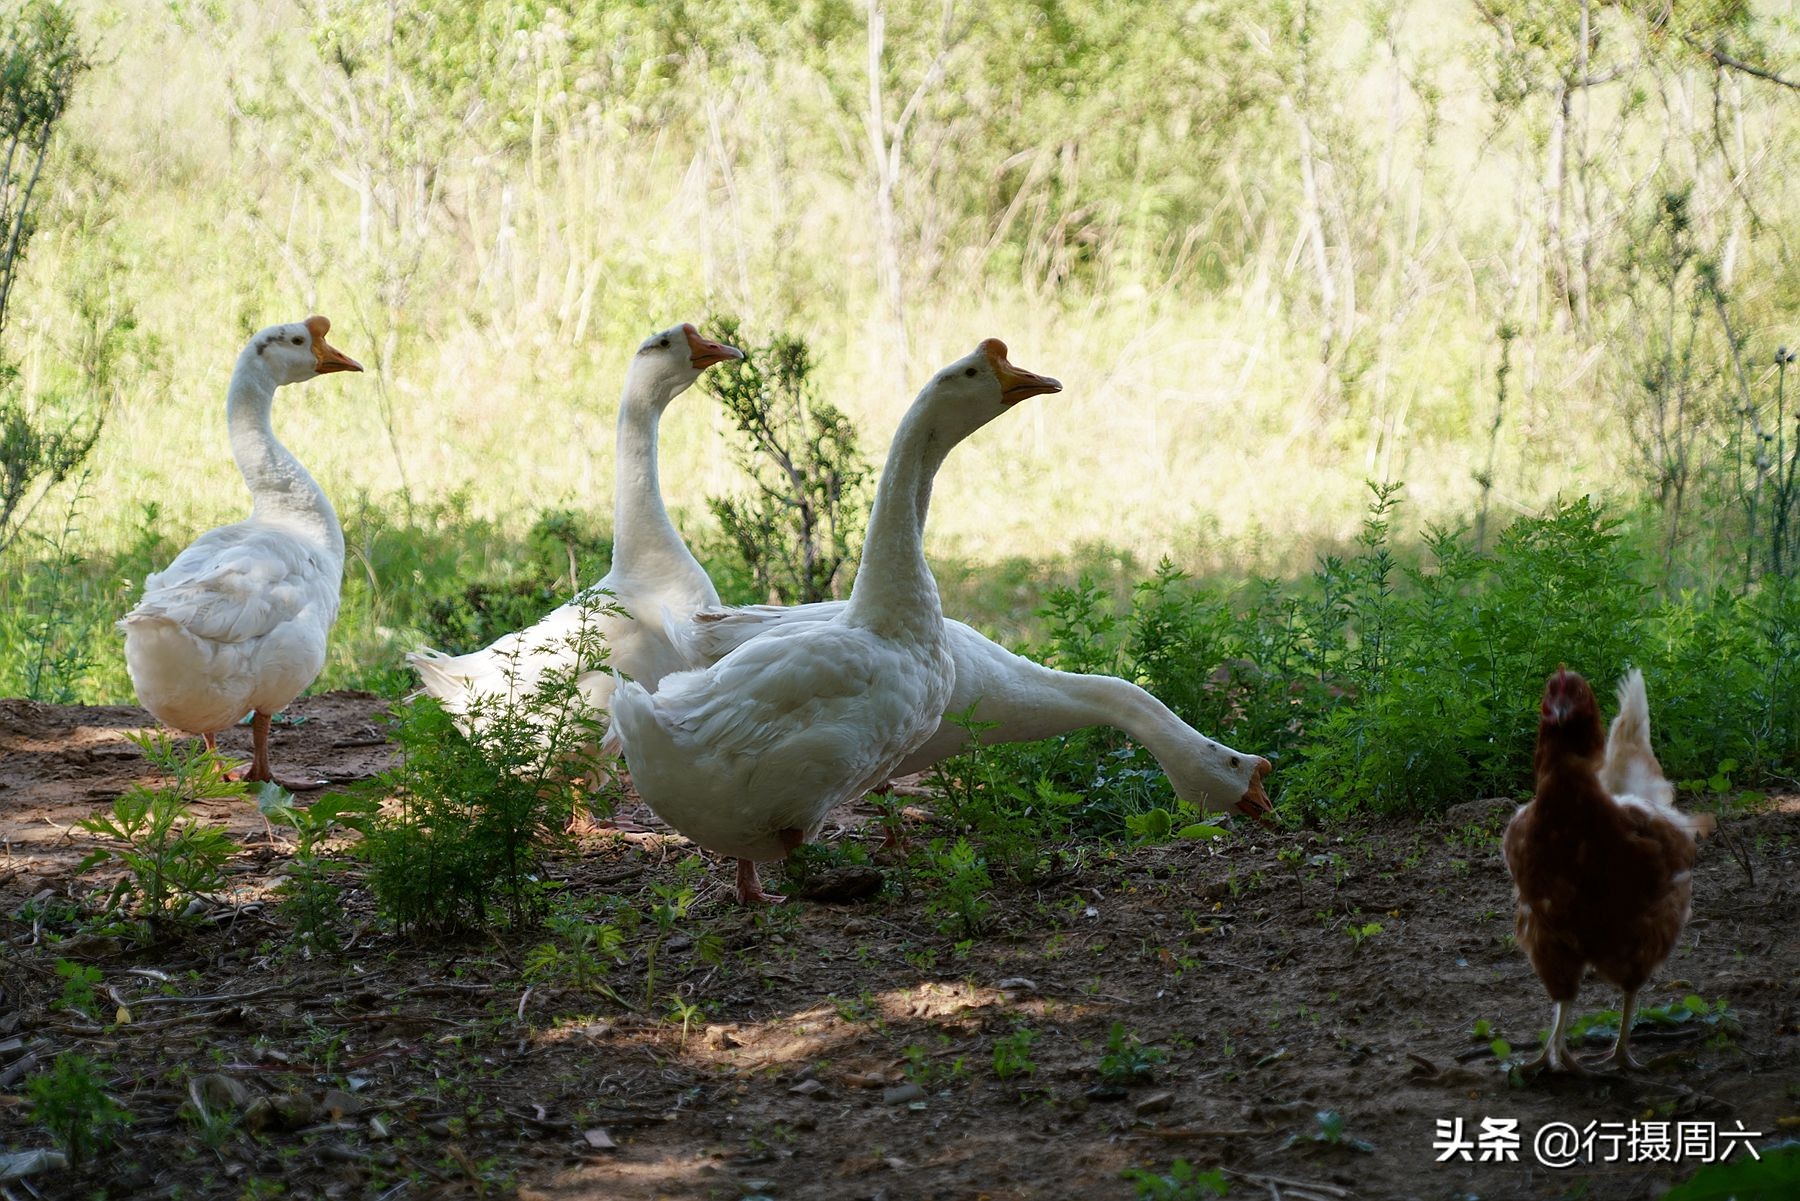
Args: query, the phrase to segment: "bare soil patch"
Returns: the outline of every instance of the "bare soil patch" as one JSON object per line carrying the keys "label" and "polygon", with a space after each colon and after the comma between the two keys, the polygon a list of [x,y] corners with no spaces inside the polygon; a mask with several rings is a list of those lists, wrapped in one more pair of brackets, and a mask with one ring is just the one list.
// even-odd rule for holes
{"label": "bare soil patch", "polygon": [[[1707,1120],[1764,1132],[1763,1146],[1792,1131],[1800,1076],[1800,902],[1793,890],[1800,798],[1721,816],[1721,834],[1702,846],[1690,930],[1643,1000],[1653,1006],[1692,993],[1728,1001],[1737,1026],[1641,1040],[1651,1068],[1638,1076],[1555,1080],[1514,1088],[1472,1028],[1480,1020],[1518,1047],[1534,1046],[1550,1006],[1511,939],[1511,895],[1494,834],[1510,806],[1461,806],[1453,819],[1277,834],[1248,827],[1219,842],[1117,850],[1072,844],[1038,885],[996,891],[990,932],[965,944],[936,931],[903,868],[874,900],[744,911],[729,904],[725,866],[664,949],[648,1005],[640,944],[602,978],[612,995],[523,975],[536,935],[421,948],[383,930],[354,868],[343,876],[340,950],[316,954],[297,946],[275,891],[290,866],[286,848],[248,847],[234,862],[234,886],[205,919],[140,942],[83,929],[78,910],[106,881],[74,870],[89,841],[71,823],[106,806],[145,766],[122,733],[149,723],[132,707],[83,709],[0,702],[0,1146],[48,1146],[22,1098],[23,1080],[62,1051],[78,1051],[109,1064],[110,1091],[136,1120],[95,1164],[0,1185],[14,1197],[536,1197],[567,1201],[652,1198],[1135,1198],[1126,1168],[1164,1170],[1175,1157],[1226,1172],[1235,1198],[1653,1198],[1693,1164],[1599,1163],[1559,1173],[1534,1162],[1529,1135],[1548,1121]],[[363,694],[306,697],[275,741],[276,762],[342,782],[378,772],[392,753],[378,738],[385,702]],[[573,895],[642,894],[692,849],[634,813],[650,832],[589,836],[553,868]],[[1517,1164],[1434,1163],[1437,1120],[1516,1118],[1528,1141]],[[1113,1022],[1167,1055],[1147,1081],[1109,1088],[1096,1070]],[[96,967],[116,1025],[59,1007],[58,959]],[[1031,1073],[996,1078],[995,1045],[1029,1028]],[[262,829],[248,804],[204,813],[242,838]],[[229,1120],[208,1133],[191,1117],[195,1095]],[[1342,1141],[1315,1141],[1320,1111],[1342,1115]],[[1617,1006],[1611,990],[1589,984],[1585,1010]],[[687,1030],[671,1016],[671,992],[694,1007]],[[839,836],[873,840],[847,812]],[[225,744],[247,755],[247,730]]]}

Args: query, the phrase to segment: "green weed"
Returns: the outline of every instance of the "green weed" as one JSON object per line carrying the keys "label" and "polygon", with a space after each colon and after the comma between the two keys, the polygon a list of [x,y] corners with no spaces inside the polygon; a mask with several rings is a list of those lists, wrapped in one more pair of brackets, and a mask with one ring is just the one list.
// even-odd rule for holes
{"label": "green weed", "polygon": [[1120,1022],[1116,1021],[1110,1026],[1106,1048],[1099,1060],[1098,1071],[1102,1081],[1110,1084],[1121,1085],[1148,1083],[1153,1080],[1156,1066],[1166,1061],[1168,1055],[1157,1047],[1145,1045]]}
{"label": "green weed", "polygon": [[1137,1201],[1199,1201],[1228,1195],[1230,1187],[1222,1171],[1215,1169],[1203,1171],[1182,1158],[1176,1158],[1165,1173],[1156,1173],[1146,1169],[1127,1169],[1123,1174],[1125,1180],[1136,1186]]}
{"label": "green weed", "polygon": [[1006,1081],[1019,1076],[1035,1075],[1037,1068],[1029,1053],[1032,1044],[1038,1036],[1038,1032],[1021,1024],[1011,1033],[996,1039],[993,1051],[992,1066],[994,1074],[999,1080]]}
{"label": "green weed", "polygon": [[76,822],[83,831],[118,841],[122,847],[98,847],[85,856],[77,870],[86,871],[102,863],[121,861],[127,873],[112,890],[108,904],[116,909],[133,897],[140,912],[153,918],[169,917],[184,902],[212,894],[224,885],[223,867],[235,848],[221,828],[193,819],[188,806],[198,800],[241,800],[246,796],[244,785],[227,780],[225,762],[198,742],[177,743],[168,733],[158,732],[126,735],[141,748],[151,767],[172,777],[168,784],[153,786],[135,784],[115,801],[111,812]]}
{"label": "green weed", "polygon": [[42,1124],[74,1163],[83,1162],[113,1142],[119,1129],[132,1121],[131,1116],[104,1091],[104,1066],[70,1051],[58,1055],[50,1069],[28,1079],[25,1090],[32,1120]]}

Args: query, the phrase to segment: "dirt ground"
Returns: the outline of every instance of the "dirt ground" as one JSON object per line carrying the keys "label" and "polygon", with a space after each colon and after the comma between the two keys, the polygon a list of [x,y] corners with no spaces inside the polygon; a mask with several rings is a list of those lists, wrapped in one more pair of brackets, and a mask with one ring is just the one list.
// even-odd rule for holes
{"label": "dirt ground", "polygon": [[[686,1032],[663,998],[646,1008],[642,949],[603,978],[613,995],[524,978],[531,939],[419,948],[382,929],[354,866],[343,877],[340,951],[307,954],[274,896],[291,852],[256,842],[233,859],[233,888],[200,920],[147,947],[85,930],[79,911],[109,880],[74,870],[92,841],[71,823],[106,806],[146,765],[123,735],[148,721],[132,707],[76,709],[0,700],[0,1149],[49,1146],[28,1113],[23,1082],[61,1051],[78,1051],[108,1065],[110,1093],[136,1120],[94,1164],[0,1182],[0,1198],[518,1197],[578,1201],[672,1198],[966,1199],[1159,1197],[1121,1175],[1129,1168],[1165,1173],[1175,1159],[1223,1172],[1234,1198],[1652,1198],[1694,1169],[1691,1164],[1603,1163],[1552,1171],[1534,1161],[1530,1135],[1547,1122],[1711,1121],[1761,1132],[1764,1147],[1800,1126],[1800,898],[1793,889],[1800,797],[1721,814],[1721,832],[1702,847],[1690,928],[1642,1001],[1657,1006],[1691,993],[1728,1002],[1732,1022],[1640,1039],[1650,1069],[1637,1075],[1510,1084],[1487,1040],[1534,1048],[1550,1007],[1510,937],[1511,895],[1494,836],[1510,805],[1465,804],[1447,820],[1280,833],[1247,827],[1215,842],[1119,850],[1070,846],[1036,887],[995,891],[992,929],[965,945],[936,931],[901,869],[873,900],[744,911],[728,903],[725,865],[662,953],[657,990],[695,1005]],[[347,783],[384,767],[381,700],[336,693],[300,701],[275,737],[276,766]],[[641,894],[690,850],[638,812],[647,833],[592,835],[553,866],[575,895]],[[1435,1163],[1436,1122],[1514,1117],[1527,1139],[1516,1164]],[[1096,1070],[1114,1022],[1167,1057],[1141,1082],[1106,1086]],[[98,968],[101,994],[132,1020],[103,1024],[62,1006],[58,959]],[[202,811],[242,841],[262,831],[251,805],[229,802]],[[997,1078],[994,1048],[1024,1027],[1032,1071]],[[1590,981],[1582,1011],[1616,1007],[1617,996]],[[1342,1118],[1338,1138],[1322,1137],[1321,1111]],[[226,750],[247,754],[247,729],[225,738]],[[871,838],[846,813],[839,837]]]}

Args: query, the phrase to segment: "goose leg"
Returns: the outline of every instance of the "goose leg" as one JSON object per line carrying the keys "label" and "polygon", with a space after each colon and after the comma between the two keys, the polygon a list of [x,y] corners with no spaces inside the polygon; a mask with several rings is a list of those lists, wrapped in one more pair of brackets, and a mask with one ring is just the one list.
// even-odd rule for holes
{"label": "goose leg", "polygon": [[261,782],[274,783],[292,792],[312,791],[322,787],[327,782],[309,778],[297,779],[276,776],[272,770],[268,750],[272,716],[257,710],[252,718],[253,746],[253,757],[251,766],[239,778],[245,782]]}
{"label": "goose leg", "polygon": [[762,889],[756,866],[753,860],[739,858],[737,862],[736,893],[738,903],[742,905],[776,904],[786,900],[784,896],[767,892]]}

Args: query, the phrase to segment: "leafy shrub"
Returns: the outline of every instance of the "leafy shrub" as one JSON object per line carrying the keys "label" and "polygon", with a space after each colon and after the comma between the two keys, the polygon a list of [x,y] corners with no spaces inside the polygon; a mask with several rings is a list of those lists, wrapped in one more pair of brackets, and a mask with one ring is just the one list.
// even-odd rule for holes
{"label": "leafy shrub", "polygon": [[127,871],[114,888],[109,903],[115,908],[134,896],[141,913],[154,918],[167,917],[188,900],[210,894],[224,885],[223,867],[235,848],[221,828],[193,818],[188,806],[196,800],[245,799],[245,785],[227,779],[224,761],[198,741],[177,743],[167,732],[127,734],[143,751],[152,768],[173,777],[170,783],[153,787],[137,783],[115,801],[111,812],[77,822],[87,832],[119,841],[123,847],[97,847],[82,860],[78,870],[85,871],[105,862],[120,861]]}
{"label": "leafy shrub", "polygon": [[596,802],[596,788],[611,787],[616,774],[599,757],[602,723],[584,704],[576,682],[581,670],[605,670],[606,647],[591,623],[605,608],[596,604],[568,644],[582,668],[546,670],[533,689],[477,699],[469,708],[474,730],[468,736],[434,698],[422,696],[396,707],[393,737],[401,753],[400,765],[361,787],[360,795],[371,801],[393,796],[398,810],[369,820],[361,847],[370,864],[370,882],[382,913],[405,929],[446,934],[469,932],[497,922],[516,928],[540,920],[548,900],[538,871],[543,849],[561,838],[577,805]]}
{"label": "leafy shrub", "polygon": [[[1054,591],[1042,612],[1048,632],[1043,658],[1064,669],[1116,673],[1144,685],[1196,728],[1278,764],[1274,784],[1286,811],[1430,811],[1473,796],[1517,793],[1527,787],[1543,678],[1563,662],[1589,676],[1603,695],[1630,664],[1645,671],[1660,754],[1671,778],[1711,781],[1730,763],[1745,780],[1790,776],[1800,767],[1800,585],[1770,577],[1743,595],[1724,589],[1657,599],[1621,522],[1585,496],[1513,521],[1486,551],[1477,549],[1461,526],[1427,530],[1416,560],[1393,549],[1399,491],[1375,487],[1370,512],[1352,553],[1322,556],[1310,577],[1291,585],[1265,581],[1228,589],[1197,587],[1167,562],[1121,606],[1090,583]],[[1185,819],[1149,757],[1109,731],[1091,729],[1033,746],[984,748],[980,772],[996,781],[1031,779],[1094,797],[1072,819],[1087,829],[1156,838],[1165,812],[1170,833]],[[945,778],[968,780],[975,770],[962,761],[944,765]]]}
{"label": "leafy shrub", "polygon": [[112,1143],[118,1129],[131,1121],[131,1115],[110,1098],[104,1089],[103,1066],[75,1052],[59,1053],[50,1069],[33,1076],[25,1086],[32,1119],[46,1127],[57,1144],[77,1164]]}
{"label": "leafy shrub", "polygon": [[336,877],[343,867],[318,855],[319,842],[338,827],[365,831],[369,820],[378,813],[378,807],[366,797],[342,793],[326,794],[304,808],[291,805],[292,795],[281,790],[276,802],[263,810],[270,821],[294,828],[299,842],[289,864],[287,877],[281,887],[285,911],[294,921],[297,946],[335,949],[338,943],[335,922],[339,910]]}
{"label": "leafy shrub", "polygon": [[741,560],[758,599],[800,604],[842,596],[849,573],[843,570],[858,559],[872,500],[868,486],[870,467],[858,449],[856,430],[844,412],[818,397],[812,378],[816,365],[804,338],[778,333],[766,343],[746,345],[735,318],[716,318],[707,323],[722,339],[743,349],[746,357],[734,370],[707,373],[700,385],[723,404],[745,443],[734,455],[754,485],[746,497],[708,499],[708,507],[720,523],[726,543]]}
{"label": "leafy shrub", "polygon": [[[985,726],[968,713],[948,717],[969,733],[969,751],[934,772],[934,780],[943,793],[942,811],[981,842],[983,875],[990,866],[1014,882],[1027,883],[1039,874],[1045,844],[1066,834],[1082,797],[1056,787],[1046,776],[1033,772],[1025,757],[1012,747],[984,747],[977,739]],[[946,879],[953,879],[957,871],[949,869]],[[982,879],[982,889],[992,882]]]}
{"label": "leafy shrub", "polygon": [[929,895],[925,912],[935,920],[940,932],[959,933],[971,939],[984,929],[992,905],[985,894],[992,884],[986,861],[967,840],[959,838],[953,845],[936,838],[926,848],[917,871]]}

